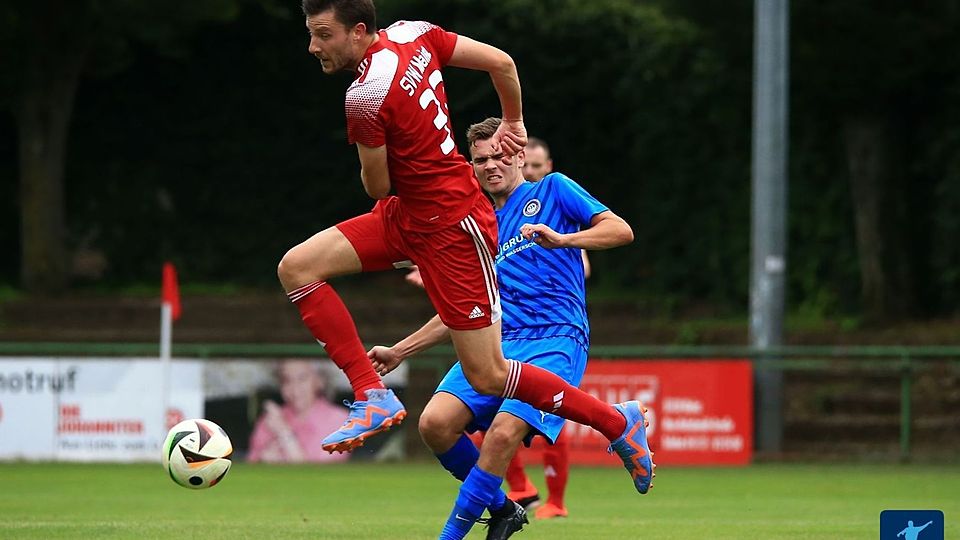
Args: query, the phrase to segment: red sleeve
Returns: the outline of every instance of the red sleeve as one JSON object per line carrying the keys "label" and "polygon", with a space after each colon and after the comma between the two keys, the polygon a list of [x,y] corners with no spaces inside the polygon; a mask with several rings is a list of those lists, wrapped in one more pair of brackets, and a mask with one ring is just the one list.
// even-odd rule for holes
{"label": "red sleeve", "polygon": [[361,84],[352,85],[346,94],[345,107],[347,123],[347,137],[350,144],[359,143],[369,147],[378,147],[386,144],[386,134],[385,121],[383,109],[391,78],[373,78]]}
{"label": "red sleeve", "polygon": [[375,148],[386,144],[385,128],[384,124],[377,111],[367,108],[357,107],[351,111],[348,101],[347,114],[347,137],[350,144],[360,143],[366,146]]}
{"label": "red sleeve", "polygon": [[438,61],[441,67],[446,66],[453,53],[458,37],[455,33],[446,31],[438,26],[436,26],[425,35],[433,46],[438,55]]}

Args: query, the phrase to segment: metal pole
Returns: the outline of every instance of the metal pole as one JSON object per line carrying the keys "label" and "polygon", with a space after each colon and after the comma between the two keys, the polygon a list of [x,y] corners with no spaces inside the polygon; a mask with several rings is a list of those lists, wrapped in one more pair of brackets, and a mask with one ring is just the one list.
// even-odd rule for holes
{"label": "metal pole", "polygon": [[[784,308],[784,276],[786,268],[786,204],[788,129],[788,0],[755,0],[755,26],[754,107],[752,181],[753,189],[752,210],[751,305],[750,330],[751,343],[758,351],[779,347],[782,343]],[[783,375],[780,369],[760,368],[756,372],[757,400],[757,449],[766,452],[780,452],[782,445],[782,397]]]}
{"label": "metal pole", "polygon": [[162,439],[166,436],[167,424],[167,412],[170,406],[170,373],[172,350],[172,306],[168,303],[164,301],[161,305],[161,326],[160,349],[160,383],[161,431],[160,436],[162,445]]}
{"label": "metal pole", "polygon": [[900,455],[901,461],[905,462],[909,461],[910,457],[911,421],[912,413],[911,409],[912,395],[911,387],[912,379],[912,369],[910,356],[906,355],[903,359],[901,368],[900,429]]}

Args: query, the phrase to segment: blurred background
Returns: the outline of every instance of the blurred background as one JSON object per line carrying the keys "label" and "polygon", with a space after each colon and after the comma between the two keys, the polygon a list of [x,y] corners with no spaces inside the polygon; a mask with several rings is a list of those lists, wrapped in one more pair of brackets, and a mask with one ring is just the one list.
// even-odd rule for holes
{"label": "blurred background", "polygon": [[[307,37],[298,3],[273,0],[197,0],[187,3],[16,0],[0,4],[0,354],[0,404],[9,424],[14,396],[27,393],[27,372],[62,371],[90,356],[108,362],[157,354],[160,266],[170,260],[178,268],[184,315],[174,326],[175,356],[193,359],[205,375],[196,387],[205,414],[239,435],[251,432],[266,394],[280,392],[270,363],[286,357],[322,357],[277,283],[275,267],[286,250],[321,229],[370,209],[361,185],[356,151],[346,143],[343,97],[350,75],[324,76],[307,49]],[[789,10],[789,105],[783,331],[776,372],[782,374],[782,440],[757,458],[955,459],[960,443],[960,117],[960,60],[948,51],[960,49],[960,2],[792,1]],[[548,140],[556,169],[572,177],[632,225],[637,239],[628,247],[591,255],[594,273],[588,284],[595,357],[616,360],[763,360],[749,339],[754,49],[754,3],[686,0],[380,0],[378,7],[381,28],[399,19],[424,19],[507,50],[519,65],[528,132]],[[404,284],[401,272],[341,279],[337,283],[366,343],[393,343],[430,316],[430,307],[420,291]],[[445,74],[453,124],[462,151],[466,126],[500,112],[496,96],[485,76],[450,68]],[[452,355],[442,351],[395,384],[405,388],[412,411],[427,398]],[[754,396],[746,389],[741,429],[752,440]],[[409,421],[402,432],[406,456],[424,452]],[[248,374],[222,383],[228,361],[251,363]],[[630,392],[668,386],[640,382]]]}

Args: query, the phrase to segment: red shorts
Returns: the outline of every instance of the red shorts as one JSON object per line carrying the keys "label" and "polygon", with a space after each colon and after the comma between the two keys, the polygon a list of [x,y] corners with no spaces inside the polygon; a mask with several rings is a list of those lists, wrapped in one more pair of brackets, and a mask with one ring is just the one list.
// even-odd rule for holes
{"label": "red shorts", "polygon": [[494,267],[494,255],[497,249],[497,221],[490,202],[481,195],[469,215],[458,223],[435,231],[423,232],[404,230],[398,225],[399,200],[393,196],[378,202],[371,212],[345,221],[336,226],[353,246],[360,259],[364,272],[406,267],[412,262],[419,267],[426,292],[441,319],[447,327],[457,330],[469,330],[487,327],[500,319],[501,311]]}

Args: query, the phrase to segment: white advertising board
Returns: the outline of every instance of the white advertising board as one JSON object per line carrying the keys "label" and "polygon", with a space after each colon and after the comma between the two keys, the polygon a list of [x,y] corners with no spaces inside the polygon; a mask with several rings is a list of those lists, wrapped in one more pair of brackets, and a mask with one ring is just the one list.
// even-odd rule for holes
{"label": "white advertising board", "polygon": [[183,419],[203,417],[203,363],[198,360],[174,360],[170,365],[170,385],[169,408],[164,413],[161,391],[163,376],[161,363],[155,358],[102,359],[90,358],[0,358],[0,459],[84,461],[160,461],[160,449],[168,427]]}

